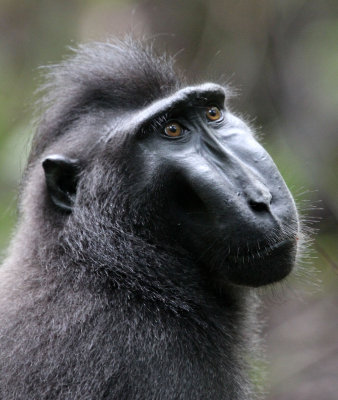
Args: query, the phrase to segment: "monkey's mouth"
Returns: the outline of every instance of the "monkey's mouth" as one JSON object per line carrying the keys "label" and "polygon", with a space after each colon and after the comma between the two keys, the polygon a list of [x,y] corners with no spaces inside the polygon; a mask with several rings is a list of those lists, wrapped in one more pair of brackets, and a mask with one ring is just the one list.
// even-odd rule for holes
{"label": "monkey's mouth", "polygon": [[244,255],[235,256],[231,255],[223,261],[227,265],[228,273],[228,278],[232,283],[255,287],[266,285],[282,280],[289,274],[295,265],[296,261],[297,247],[297,242],[296,238],[292,239],[288,238],[280,241],[274,244],[261,249],[248,252]]}
{"label": "monkey's mouth", "polygon": [[277,242],[273,244],[266,245],[264,246],[263,244],[257,245],[253,248],[247,247],[249,248],[240,250],[238,249],[234,252],[229,251],[229,253],[226,257],[229,261],[240,263],[254,263],[258,261],[266,260],[267,258],[272,257],[278,256],[278,253],[282,255],[289,252],[295,252],[297,246],[297,242],[298,238],[297,236],[293,238],[288,238]]}

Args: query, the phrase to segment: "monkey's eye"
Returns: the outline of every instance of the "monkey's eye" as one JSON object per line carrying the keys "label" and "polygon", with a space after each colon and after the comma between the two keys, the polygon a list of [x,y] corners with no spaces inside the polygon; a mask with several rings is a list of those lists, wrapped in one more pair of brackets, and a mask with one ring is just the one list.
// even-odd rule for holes
{"label": "monkey's eye", "polygon": [[165,135],[171,137],[177,137],[181,136],[183,132],[183,128],[182,127],[179,123],[175,122],[169,122],[165,127],[164,132],[165,130]]}
{"label": "monkey's eye", "polygon": [[212,107],[207,107],[206,114],[207,118],[211,121],[216,121],[221,119],[222,118],[222,114],[221,110],[218,107],[214,106],[210,106]]}

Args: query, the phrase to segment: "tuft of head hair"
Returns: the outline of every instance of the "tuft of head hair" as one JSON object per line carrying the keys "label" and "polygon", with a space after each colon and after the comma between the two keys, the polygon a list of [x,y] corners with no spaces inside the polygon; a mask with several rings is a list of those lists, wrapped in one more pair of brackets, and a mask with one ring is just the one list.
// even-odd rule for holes
{"label": "tuft of head hair", "polygon": [[44,74],[44,83],[38,91],[40,98],[38,106],[40,116],[37,121],[38,127],[33,143],[29,162],[35,160],[43,151],[46,147],[66,131],[81,115],[97,111],[101,109],[124,110],[141,108],[162,97],[170,94],[182,86],[182,78],[173,68],[173,58],[165,54],[157,55],[152,42],[138,41],[129,38],[123,41],[118,40],[103,42],[96,42],[71,48],[72,54],[59,64],[42,67]]}

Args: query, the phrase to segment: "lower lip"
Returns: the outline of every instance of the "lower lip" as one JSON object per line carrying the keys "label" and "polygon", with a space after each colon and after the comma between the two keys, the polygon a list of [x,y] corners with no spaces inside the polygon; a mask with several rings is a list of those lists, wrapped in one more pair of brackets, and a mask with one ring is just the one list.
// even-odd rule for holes
{"label": "lower lip", "polygon": [[283,241],[279,242],[272,246],[266,249],[263,250],[265,251],[269,251],[269,250],[273,251],[279,248],[289,244],[293,244],[296,243],[297,239],[296,238],[294,239],[287,239]]}
{"label": "lower lip", "polygon": [[263,249],[260,251],[258,251],[261,256],[268,255],[273,252],[279,249],[287,246],[291,246],[296,244],[297,243],[296,239],[287,239],[270,246],[272,247],[267,247]]}
{"label": "lower lip", "polygon": [[262,248],[260,249],[250,250],[245,254],[241,254],[230,256],[232,258],[237,261],[242,257],[249,258],[250,260],[251,256],[254,259],[261,258],[267,256],[268,256],[272,253],[284,247],[291,246],[289,247],[294,246],[297,242],[297,238],[293,238],[295,239],[287,239],[279,242],[271,246]]}

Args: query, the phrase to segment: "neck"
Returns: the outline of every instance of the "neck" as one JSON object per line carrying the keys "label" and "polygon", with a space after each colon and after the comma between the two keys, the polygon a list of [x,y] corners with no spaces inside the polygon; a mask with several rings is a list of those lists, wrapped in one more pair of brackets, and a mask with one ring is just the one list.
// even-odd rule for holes
{"label": "neck", "polygon": [[[30,285],[26,285],[30,300],[18,305],[23,316],[29,311],[31,316],[21,334],[8,327],[8,335],[17,335],[18,342],[32,350],[38,345],[47,347],[42,350],[51,355],[49,367],[45,366],[38,354],[31,359],[33,370],[49,369],[50,375],[60,376],[63,363],[76,348],[77,359],[68,360],[84,379],[83,386],[90,387],[91,376],[96,377],[98,372],[109,377],[104,387],[117,398],[206,399],[249,400],[249,385],[245,377],[246,366],[242,356],[247,352],[244,338],[245,326],[245,312],[247,308],[245,290],[228,286],[219,293],[206,284],[197,267],[185,253],[178,254],[169,248],[160,248],[132,236],[126,242],[126,234],[120,231],[119,235],[111,235],[109,243],[102,237],[84,244],[77,238],[62,240],[54,247],[46,246],[40,248],[40,259],[36,257],[37,249],[24,260],[16,260],[16,266],[35,273]],[[28,376],[32,371],[28,369],[19,373]],[[120,383],[113,382],[113,376],[120,376]],[[46,335],[56,337],[55,341],[46,340]],[[48,260],[38,266],[39,259]],[[41,315],[47,317],[41,322]]]}

